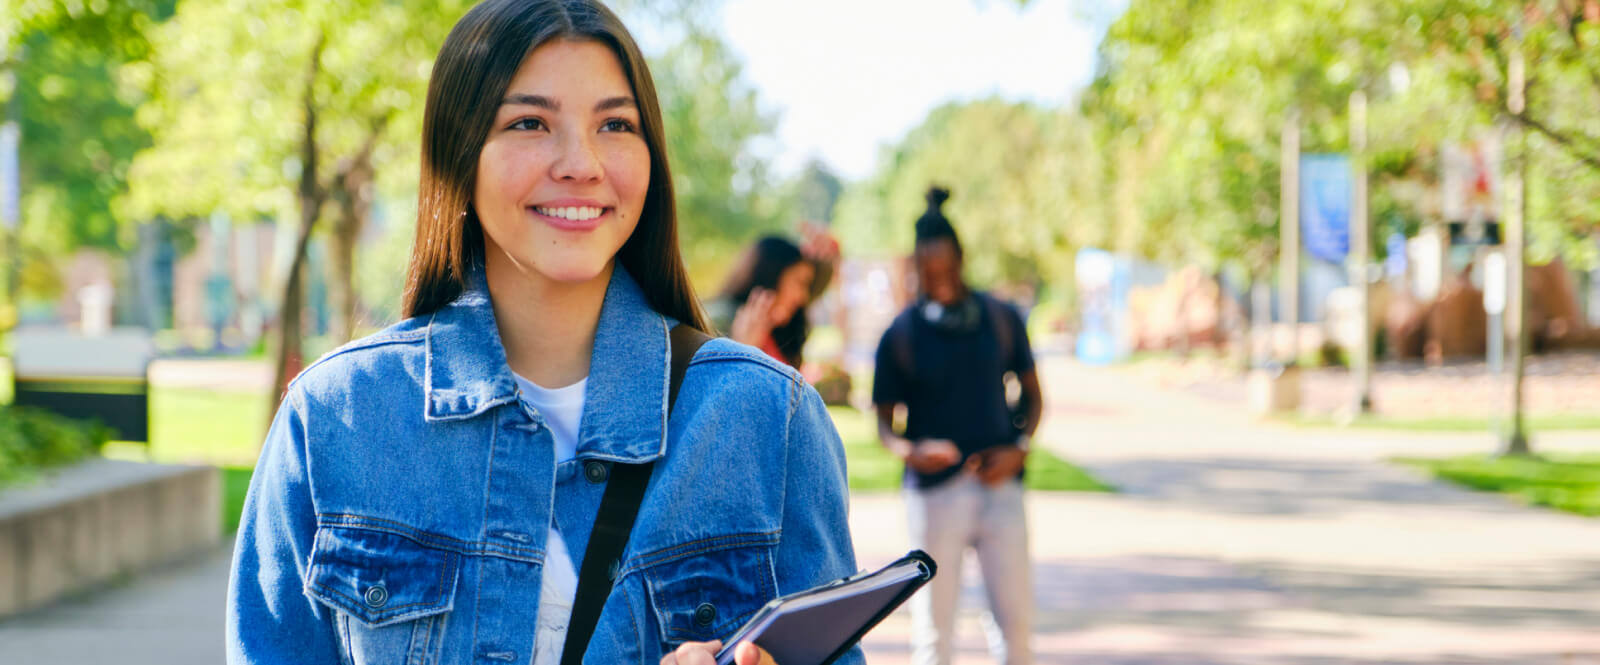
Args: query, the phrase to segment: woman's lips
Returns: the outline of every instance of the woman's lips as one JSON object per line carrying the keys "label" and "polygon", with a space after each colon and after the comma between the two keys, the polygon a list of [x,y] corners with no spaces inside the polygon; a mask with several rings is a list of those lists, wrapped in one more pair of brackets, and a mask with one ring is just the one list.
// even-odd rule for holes
{"label": "woman's lips", "polygon": [[612,213],[611,207],[577,205],[563,205],[559,206],[530,206],[528,209],[531,215],[550,226],[560,230],[580,232],[593,230],[602,224]]}

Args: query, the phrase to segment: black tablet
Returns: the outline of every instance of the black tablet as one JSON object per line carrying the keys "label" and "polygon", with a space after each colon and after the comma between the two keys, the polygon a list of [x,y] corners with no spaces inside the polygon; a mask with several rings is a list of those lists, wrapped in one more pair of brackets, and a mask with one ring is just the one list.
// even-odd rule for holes
{"label": "black tablet", "polygon": [[866,634],[934,576],[938,566],[924,551],[915,550],[876,572],[864,573],[811,589],[783,596],[768,603],[731,637],[717,657],[717,665],[732,665],[736,647],[745,642],[752,642],[764,649],[781,665],[824,665],[832,662],[851,648]]}

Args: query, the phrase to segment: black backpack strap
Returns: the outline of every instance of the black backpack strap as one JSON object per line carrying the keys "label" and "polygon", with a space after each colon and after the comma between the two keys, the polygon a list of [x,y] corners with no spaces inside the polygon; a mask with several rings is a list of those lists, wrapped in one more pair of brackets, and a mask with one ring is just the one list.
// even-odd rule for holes
{"label": "black backpack strap", "polygon": [[981,298],[985,302],[992,322],[992,326],[1000,352],[1003,370],[1009,372],[1013,361],[1016,341],[1011,309],[1010,305],[988,294],[981,294]]}
{"label": "black backpack strap", "polygon": [[[619,571],[620,560],[635,521],[653,469],[653,461],[640,464],[611,464],[609,476],[580,568],[578,583],[561,659],[562,665],[580,665],[591,637]],[[670,332],[671,362],[668,399],[669,418],[692,356],[710,337],[690,326],[678,324]]]}
{"label": "black backpack strap", "polygon": [[702,345],[712,338],[708,335],[688,325],[679,324],[670,331],[671,367],[668,402],[669,418],[689,365],[695,354]]}
{"label": "black backpack strap", "polygon": [[892,322],[888,333],[890,337],[889,341],[894,360],[905,386],[909,387],[915,383],[914,341],[912,336],[915,313],[908,308]]}

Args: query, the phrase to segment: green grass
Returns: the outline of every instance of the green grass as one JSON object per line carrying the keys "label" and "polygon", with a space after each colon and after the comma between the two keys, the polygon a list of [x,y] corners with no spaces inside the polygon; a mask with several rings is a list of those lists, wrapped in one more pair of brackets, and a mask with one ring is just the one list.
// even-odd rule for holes
{"label": "green grass", "polygon": [[1394,461],[1428,471],[1438,478],[1474,489],[1511,495],[1531,505],[1544,506],[1585,516],[1600,516],[1600,455],[1576,455],[1516,457],[1494,457],[1476,456],[1441,459],[1403,458]]}
{"label": "green grass", "polygon": [[224,533],[231,533],[237,530],[240,520],[244,501],[253,471],[251,467],[225,467],[221,469],[223,481],[223,511],[222,518]]}
{"label": "green grass", "polygon": [[[1309,427],[1329,427],[1346,426],[1365,429],[1424,432],[1481,432],[1497,430],[1504,425],[1504,419],[1497,420],[1486,416],[1451,416],[1412,418],[1363,414],[1347,425],[1328,415],[1299,415],[1291,417],[1286,421],[1293,425]],[[1525,417],[1525,428],[1534,431],[1569,431],[1600,430],[1600,413],[1558,413],[1554,414],[1536,414]]]}
{"label": "green grass", "polygon": [[[894,490],[900,487],[904,464],[887,452],[879,442],[873,416],[850,407],[830,407],[829,411],[843,440],[847,460],[849,488],[854,491]],[[1114,492],[1113,488],[1097,480],[1084,471],[1036,445],[1028,457],[1025,485],[1030,490],[1054,491]]]}
{"label": "green grass", "polygon": [[268,416],[266,395],[258,392],[232,392],[200,389],[155,387],[151,396],[151,456],[155,461],[211,464],[222,466],[253,466],[264,434]]}
{"label": "green grass", "polygon": [[223,482],[223,511],[221,517],[225,534],[237,530],[244,499],[267,422],[266,395],[255,392],[234,392],[159,387],[153,390],[151,410],[151,458],[156,461],[209,464],[221,467]]}

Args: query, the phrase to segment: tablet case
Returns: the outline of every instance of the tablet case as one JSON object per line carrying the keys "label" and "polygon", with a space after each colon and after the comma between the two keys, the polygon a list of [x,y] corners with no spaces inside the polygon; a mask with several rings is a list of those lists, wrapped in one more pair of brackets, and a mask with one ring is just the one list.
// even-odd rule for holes
{"label": "tablet case", "polygon": [[[909,562],[921,563],[922,573],[885,599],[881,607],[871,610],[866,620],[822,660],[813,662],[792,662],[795,658],[784,659],[779,653],[789,653],[796,649],[814,652],[817,646],[808,643],[819,639],[815,634],[758,636],[751,641],[767,649],[781,665],[826,665],[832,663],[854,646],[869,632],[935,576],[938,564],[922,550],[914,550],[877,572]],[[728,646],[719,653],[717,660],[719,664],[732,662],[732,650],[745,638],[745,634],[784,604],[876,574],[862,573],[821,586],[787,595],[770,602],[753,616],[746,624],[727,641]],[[808,612],[836,610],[832,603],[798,611],[794,616]]]}

